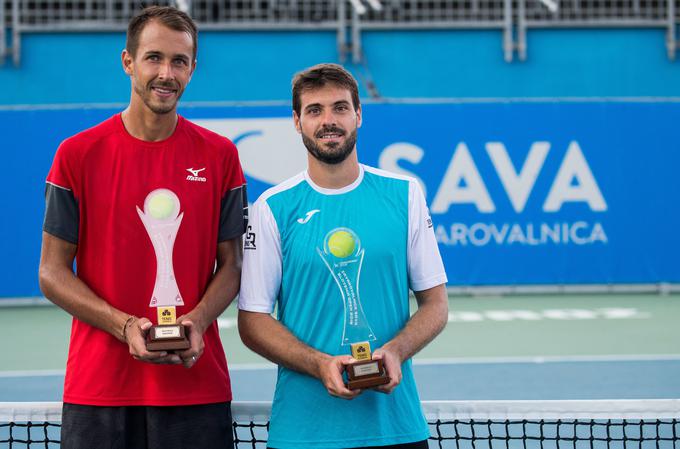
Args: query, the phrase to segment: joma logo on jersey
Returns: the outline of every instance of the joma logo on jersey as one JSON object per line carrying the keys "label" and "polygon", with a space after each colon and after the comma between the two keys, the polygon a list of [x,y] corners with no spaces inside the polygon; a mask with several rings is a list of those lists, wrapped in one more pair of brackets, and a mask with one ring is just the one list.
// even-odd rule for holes
{"label": "joma logo on jersey", "polygon": [[191,175],[187,175],[186,180],[196,182],[207,182],[207,178],[205,177],[199,176],[200,172],[204,171],[206,169],[204,168],[196,169],[192,168],[188,168],[186,169],[190,174]]}
{"label": "joma logo on jersey", "polygon": [[301,224],[306,224],[312,217],[312,216],[320,211],[319,209],[315,209],[307,212],[304,218],[299,218],[298,217],[297,222]]}

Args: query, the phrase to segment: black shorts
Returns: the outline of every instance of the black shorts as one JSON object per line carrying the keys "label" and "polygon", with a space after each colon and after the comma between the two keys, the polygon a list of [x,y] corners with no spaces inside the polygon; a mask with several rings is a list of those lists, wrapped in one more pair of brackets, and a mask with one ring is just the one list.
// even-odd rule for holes
{"label": "black shorts", "polygon": [[[420,441],[411,443],[383,446],[375,446],[359,448],[350,448],[353,449],[428,449],[428,444],[427,440]],[[268,447],[268,449],[273,449],[275,448]]]}
{"label": "black shorts", "polygon": [[217,449],[233,449],[232,420],[230,402],[215,404],[161,407],[149,406],[131,406],[109,407],[79,405],[64,403],[62,415],[61,444],[62,449]]}

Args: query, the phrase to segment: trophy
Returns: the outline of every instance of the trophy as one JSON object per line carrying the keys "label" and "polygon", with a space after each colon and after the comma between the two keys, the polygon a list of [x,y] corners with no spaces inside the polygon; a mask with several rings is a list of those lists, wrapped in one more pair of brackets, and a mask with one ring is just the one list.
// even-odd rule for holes
{"label": "trophy", "polygon": [[146,348],[150,351],[171,351],[188,349],[191,346],[185,334],[185,330],[184,326],[176,323],[176,314],[174,305],[169,307],[158,307],[157,310],[159,324],[151,327],[147,339]]}
{"label": "trophy", "polygon": [[330,231],[325,237],[323,250],[317,248],[317,252],[329,270],[340,291],[344,307],[344,323],[341,346],[350,346],[352,355],[358,361],[346,367],[348,380],[347,387],[351,389],[370,388],[389,383],[390,379],[387,376],[381,359],[373,360],[371,356],[370,341],[375,341],[376,338],[365,316],[359,294],[359,279],[364,255],[364,251],[361,247],[359,239],[355,232],[348,228],[337,228]]}
{"label": "trophy", "polygon": [[365,342],[355,343],[351,345],[352,356],[359,361],[349,365],[346,368],[348,378],[347,387],[352,390],[357,389],[371,388],[377,386],[389,383],[390,379],[386,375],[382,359],[373,360],[371,354],[370,345],[368,341]]}
{"label": "trophy", "polygon": [[148,333],[146,346],[148,351],[170,351],[187,349],[191,346],[185,334],[184,326],[176,323],[176,311],[175,307],[184,305],[174,274],[172,258],[174,244],[184,213],[179,214],[180,202],[175,193],[167,189],[156,189],[147,195],[144,204],[144,210],[136,209],[153,245],[157,263],[156,279],[149,307],[157,307],[157,325],[152,326]]}

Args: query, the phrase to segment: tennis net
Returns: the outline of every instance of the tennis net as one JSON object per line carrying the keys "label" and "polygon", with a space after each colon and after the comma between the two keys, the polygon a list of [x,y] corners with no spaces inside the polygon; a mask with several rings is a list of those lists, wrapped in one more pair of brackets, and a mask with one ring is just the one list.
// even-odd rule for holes
{"label": "tennis net", "polygon": [[[680,400],[550,401],[423,401],[423,408],[430,428],[429,448],[474,449],[674,449],[680,446]],[[45,448],[59,447],[61,403],[0,403],[0,448],[40,447]],[[234,402],[232,406],[236,447],[241,448],[265,448],[271,403],[257,402]]]}

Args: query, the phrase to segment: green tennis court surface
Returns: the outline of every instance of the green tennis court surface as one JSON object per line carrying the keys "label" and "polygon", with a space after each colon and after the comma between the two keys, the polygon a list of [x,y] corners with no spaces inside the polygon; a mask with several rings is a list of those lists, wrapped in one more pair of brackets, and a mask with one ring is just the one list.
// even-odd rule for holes
{"label": "green tennis court surface", "polygon": [[[415,373],[422,400],[614,399],[657,399],[680,398],[680,331],[677,324],[680,317],[680,295],[576,295],[572,296],[536,296],[492,298],[455,297],[450,299],[449,324],[443,333],[415,358]],[[4,329],[3,361],[0,367],[0,401],[60,401],[71,318],[57,307],[0,307],[0,325]],[[218,321],[230,368],[235,400],[271,400],[276,376],[275,367],[243,346],[239,339],[236,323],[236,309],[233,304]]]}
{"label": "green tennis court surface", "polygon": [[[593,356],[635,356],[680,355],[680,295],[625,295],[561,296],[543,296],[488,298],[459,297],[450,299],[449,324],[442,334],[418,355],[416,359],[438,360],[457,359]],[[70,316],[61,310],[52,306],[46,307],[0,307],[0,327],[3,331],[4,349],[0,371],[49,370],[64,370],[70,330]],[[233,303],[219,320],[220,330],[229,364],[266,364],[265,360],[245,348],[240,341],[236,325],[236,308]]]}

